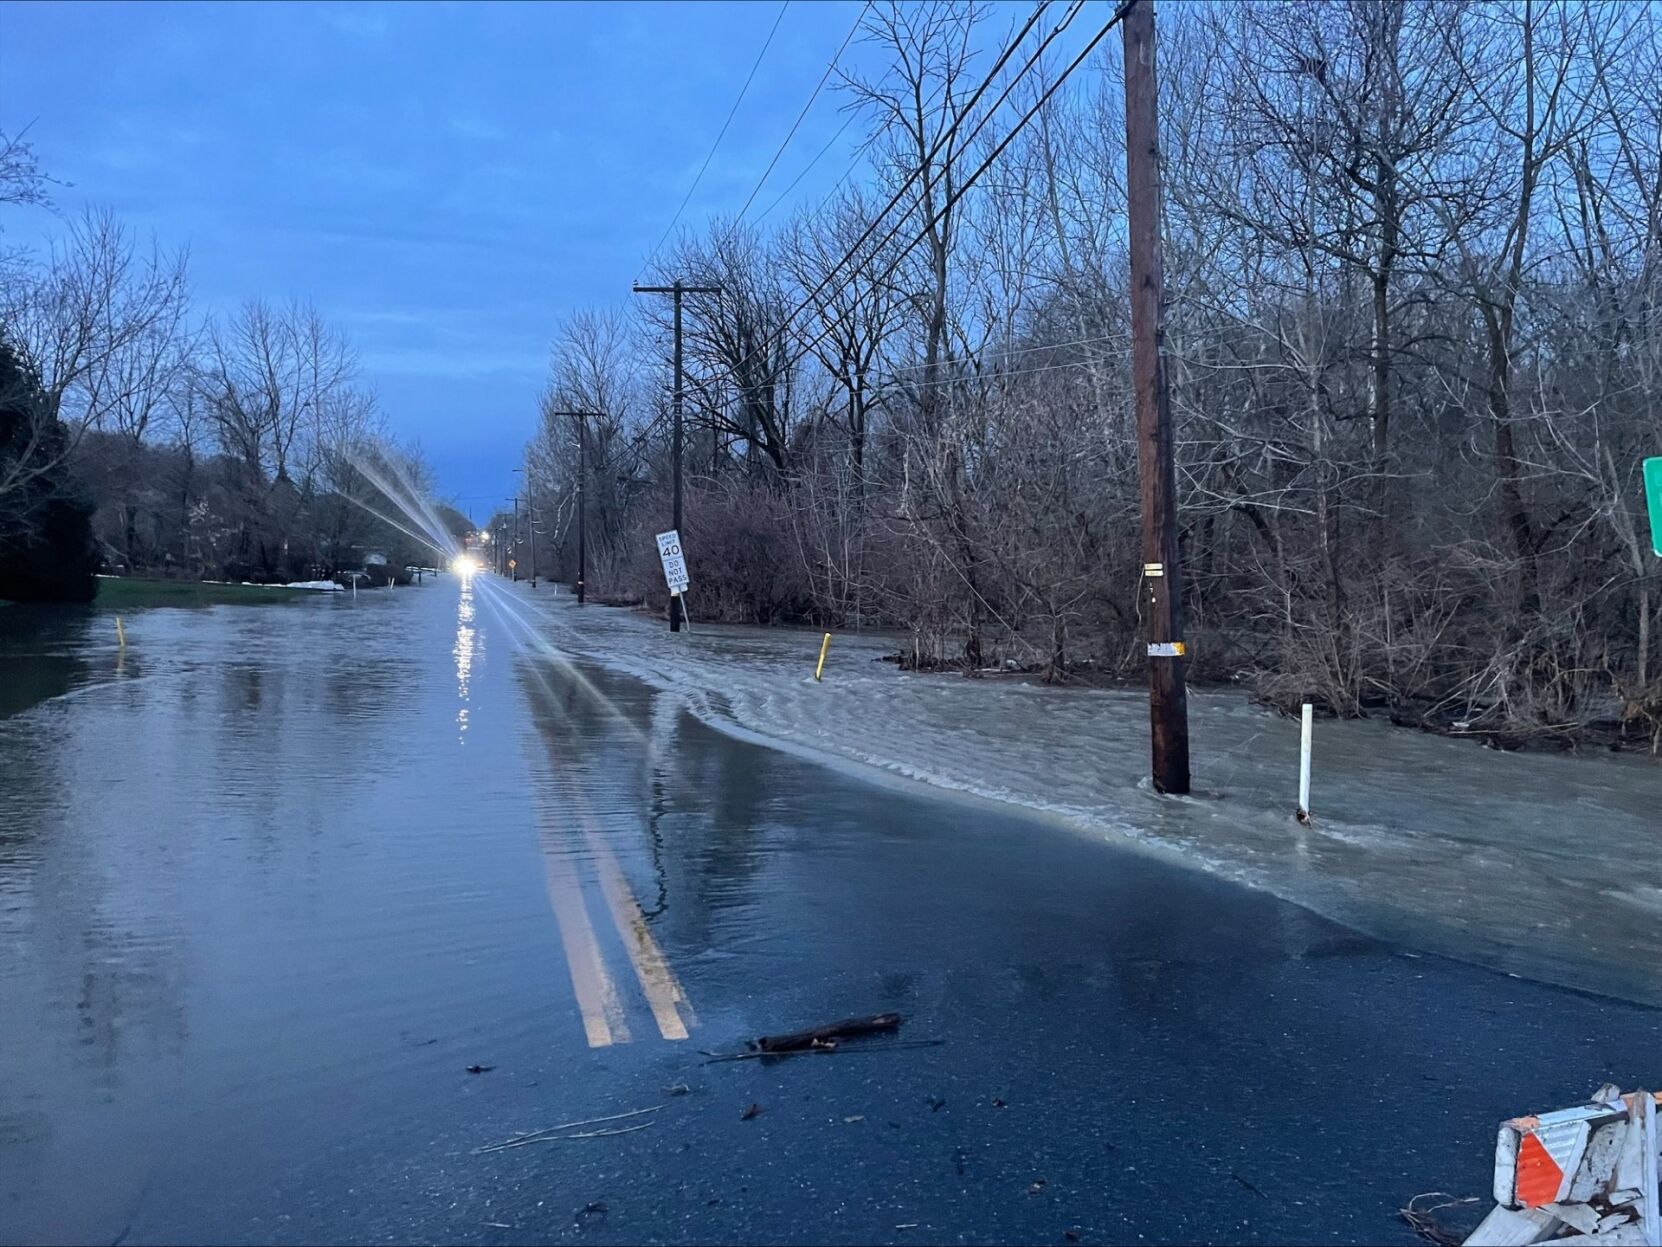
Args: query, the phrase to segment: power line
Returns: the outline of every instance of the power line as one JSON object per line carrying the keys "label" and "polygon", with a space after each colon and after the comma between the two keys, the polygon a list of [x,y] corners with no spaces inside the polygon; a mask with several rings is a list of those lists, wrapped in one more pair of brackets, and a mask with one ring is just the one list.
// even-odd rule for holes
{"label": "power line", "polygon": [[[1050,4],[1052,0],[1039,0],[1035,7],[1001,53],[987,74],[952,121],[934,141],[913,172],[908,176],[839,260],[827,269],[823,278],[781,321],[781,333],[788,332],[796,318],[813,303],[883,222],[889,213],[921,178],[936,155],[955,138],[959,129]],[[998,100],[1001,104],[1015,83],[1030,70],[1037,58],[1066,27],[1083,4],[1083,0],[1075,0],[1063,20],[1042,40],[1039,48],[1016,74]],[[757,354],[772,345],[761,342],[728,370],[735,371],[748,365]],[[940,220],[961,197],[960,190],[925,227],[925,232]],[[829,334],[827,329],[787,363],[788,367],[818,345]],[[878,246],[886,244],[902,226],[907,218],[903,215],[891,226]],[[978,123],[970,136],[972,140],[991,115],[991,109]],[[897,267],[904,253],[885,271],[885,277]]]}
{"label": "power line", "polygon": [[[930,381],[914,381],[902,379],[899,374],[923,370],[927,365],[915,364],[890,365],[886,375],[873,376],[872,380],[877,390],[903,387],[911,390],[985,382],[993,383],[1074,368],[1087,368],[1095,361],[1088,359],[1070,359],[1055,363],[1015,368],[1000,367],[1003,360],[1042,351],[1056,351],[1078,345],[1116,343],[1125,346],[1132,340],[1129,332],[1085,337],[995,352],[991,361],[979,371],[960,373]],[[1228,333],[1230,326],[1212,326],[1178,331],[1182,339],[1206,339]],[[636,451],[663,425],[665,417],[659,415],[638,433],[627,446],[630,452]],[[955,361],[967,364],[972,360]]]}
{"label": "power line", "polygon": [[[855,115],[851,113],[836,132],[781,193],[755,218],[758,224],[763,220],[790,194],[806,175],[842,136],[855,119]],[[859,162],[858,158],[834,185],[838,185],[850,175]]]}
{"label": "power line", "polygon": [[[981,358],[990,358],[994,364],[1002,360],[1041,351],[1057,350],[1065,347],[1100,343],[1129,341],[1131,336],[1128,331],[1110,334],[1096,335],[1055,342],[1050,342],[1007,350],[1000,348],[982,348]],[[928,364],[903,364],[892,366],[891,372],[921,371],[927,368]],[[966,357],[964,362],[973,362],[973,357]]]}
{"label": "power line", "polygon": [[[973,143],[987,123],[992,118],[1024,76],[1029,72],[1048,48],[1050,44],[1066,30],[1082,8],[1085,0],[1075,0],[1058,23],[1041,41],[1039,46],[1029,57],[1027,61],[1011,78],[995,102],[987,109],[968,136],[964,140],[963,147]],[[942,220],[961,196],[961,194],[950,196],[940,213],[931,218],[917,237],[913,239],[901,253],[901,259],[908,250],[924,237],[935,224]],[[873,249],[874,253],[891,240],[904,223],[906,218],[902,216],[889,230]],[[885,279],[898,265],[899,257],[896,262],[884,274]],[[823,333],[808,349],[813,349],[824,338]],[[833,268],[832,273],[848,259],[848,254]],[[796,312],[792,312],[791,320],[803,308],[800,304]],[[955,131],[958,123],[955,122],[950,130]],[[967,115],[967,111],[960,114],[960,120]],[[823,281],[818,289],[823,289],[825,284]],[[795,358],[802,358],[800,352]],[[994,67],[995,74],[998,66]],[[808,301],[812,301],[812,294]]]}
{"label": "power line", "polygon": [[728,233],[735,231],[764,185],[827,82],[871,6],[872,0],[866,0],[838,49],[831,59],[821,77],[736,217]]}
{"label": "power line", "polygon": [[[1004,136],[986,158],[925,223],[922,229],[904,246],[875,281],[886,280],[916,244],[957,205],[1015,138],[1122,19],[1132,0],[1124,0],[1113,15]],[[1050,0],[1040,1],[952,124],[938,137],[916,171],[910,175],[853,245],[803,300],[781,322],[785,329],[810,305],[878,227],[943,146],[955,137],[957,130],[1040,17]],[[1001,104],[1019,79],[1027,73],[1052,40],[1065,30],[1080,8],[1083,0],[1077,0],[999,96]],[[830,328],[823,330],[787,360],[787,369],[829,337]],[[880,246],[894,236],[905,220],[903,216],[889,231]],[[990,110],[970,133],[973,140],[991,115]],[[741,367],[763,348],[758,347],[739,362]],[[637,446],[651,431],[650,426],[637,440]]]}
{"label": "power line", "polygon": [[670,235],[701,181],[732,122],[771,44],[786,10],[792,0],[784,0],[776,16],[773,24],[728,115],[694,179],[666,229],[642,265],[640,276],[644,275]]}
{"label": "power line", "polygon": [[[1006,85],[999,97],[981,117],[971,132],[964,140],[964,147],[973,141],[978,135],[1021,79],[1025,76],[1054,39],[1063,33],[1082,7],[1085,0],[1073,0],[1072,4],[1061,20],[1041,42],[1039,46]],[[946,214],[962,195],[952,195],[939,214],[931,218],[923,230],[907,248],[921,240],[934,225],[944,218]],[[904,224],[906,218],[902,215],[873,249],[874,253],[886,244]],[[858,240],[855,245],[831,271],[832,273],[851,257],[860,244]],[[955,133],[963,118],[970,114],[967,108],[949,130],[948,137]],[[995,65],[993,73],[997,73],[1003,62],[1001,57],[1001,65]],[[882,216],[888,211],[885,209],[874,224],[880,223]],[[803,306],[812,301],[814,295],[810,295]],[[983,83],[983,89],[991,80],[991,74],[987,81]],[[820,287],[822,290],[826,283],[822,282]],[[971,107],[976,102],[972,98]],[[979,89],[976,98],[980,95]]]}
{"label": "power line", "polygon": [[[1038,100],[1006,134],[977,168],[957,189],[914,237],[901,249],[876,281],[886,280],[910,251],[939,223],[975,184],[1020,132],[1043,107],[1060,87],[1106,36],[1123,18],[1127,5],[1122,5],[1057,78],[1041,95]],[[787,362],[787,367],[818,346],[829,334],[831,330],[825,329]],[[811,297],[815,297],[827,283],[823,281]],[[1031,58],[1021,72],[1025,72],[1034,63]],[[1077,6],[1064,19],[1064,24],[1070,20]],[[895,233],[892,228],[884,243]],[[1060,32],[1060,25],[1050,37]]]}
{"label": "power line", "polygon": [[844,264],[855,255],[888,214],[921,177],[941,148],[954,137],[964,118],[968,116],[985,92],[1043,13],[1050,0],[1039,0],[1039,2],[999,57],[988,74],[952,123],[935,141],[919,163],[918,167],[902,184],[840,260],[829,269],[822,280],[784,320],[786,327],[830,284]]}
{"label": "power line", "polygon": [[[841,258],[826,271],[824,278],[781,321],[781,333],[788,332],[796,318],[814,302],[871,235],[882,225],[886,216],[917,181],[937,153],[955,138],[958,130],[1047,8],[1051,0],[1040,0],[951,124],[939,135],[922,160]],[[903,248],[876,281],[882,281],[892,274],[909,252],[957,204],[1003,150],[1121,18],[1122,7],[1043,94],[1037,103],[1011,130],[967,182],[963,183],[925,224],[923,229]],[[1026,75],[1055,39],[1066,30],[1083,5],[1084,0],[1074,0],[1060,22],[1047,34],[1006,86],[993,106],[979,119],[965,142],[973,141],[1022,77]],[[832,332],[828,326],[788,359],[784,367],[789,368],[824,341]],[[762,342],[728,370],[739,370],[772,344]],[[903,226],[907,217],[902,216],[892,225],[877,246],[882,248]]]}
{"label": "power line", "polygon": [[[818,162],[859,116],[851,111],[840,128],[784,190],[756,219],[758,223],[769,215],[788,195],[802,179]],[[859,166],[866,145],[862,144],[860,151],[844,171],[831,184],[827,190],[827,197],[848,180]],[[926,102],[926,107],[932,107],[939,100],[944,88],[937,85]]]}

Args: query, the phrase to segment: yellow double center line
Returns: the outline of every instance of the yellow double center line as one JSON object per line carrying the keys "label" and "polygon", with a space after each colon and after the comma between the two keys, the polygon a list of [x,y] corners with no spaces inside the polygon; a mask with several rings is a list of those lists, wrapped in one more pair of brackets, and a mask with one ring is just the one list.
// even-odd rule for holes
{"label": "yellow double center line", "polygon": [[[549,895],[589,1047],[600,1047],[631,1040],[622,997],[606,964],[585,901],[583,887],[571,850],[583,844],[593,862],[607,907],[660,1033],[667,1040],[685,1040],[698,1019],[654,935],[605,837],[597,829],[582,783],[557,785],[565,790],[564,810],[572,812],[581,828],[580,841],[561,834],[546,806],[542,814],[541,839]],[[533,623],[498,594],[486,598],[510,632],[551,654],[551,648],[538,641]],[[539,700],[551,719],[564,717],[560,696],[553,684],[533,666],[528,687],[535,718]],[[581,674],[567,667],[578,688],[603,705],[605,700]],[[464,593],[463,608],[471,619],[470,590]],[[635,737],[645,740],[638,728],[628,727]],[[558,776],[559,760],[555,758],[551,771]]]}
{"label": "yellow double center line", "polygon": [[[543,842],[549,893],[589,1047],[600,1047],[631,1040],[619,991],[605,963],[585,903],[582,886],[570,856],[554,836],[544,833]],[[609,844],[585,824],[582,839],[592,855],[604,899],[661,1035],[667,1040],[685,1040],[697,1020],[688,998],[654,936]]]}

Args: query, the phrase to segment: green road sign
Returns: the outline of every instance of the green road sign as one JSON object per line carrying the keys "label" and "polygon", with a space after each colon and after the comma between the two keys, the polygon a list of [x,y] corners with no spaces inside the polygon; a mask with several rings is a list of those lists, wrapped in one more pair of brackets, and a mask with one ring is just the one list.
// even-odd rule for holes
{"label": "green road sign", "polygon": [[1653,551],[1662,558],[1662,457],[1653,457],[1644,461],[1643,469],[1650,520]]}

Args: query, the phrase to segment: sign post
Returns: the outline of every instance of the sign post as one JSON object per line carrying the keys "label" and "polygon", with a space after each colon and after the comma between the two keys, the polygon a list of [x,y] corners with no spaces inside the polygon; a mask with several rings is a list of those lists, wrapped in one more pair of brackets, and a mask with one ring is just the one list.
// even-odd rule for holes
{"label": "sign post", "polygon": [[1652,457],[1643,461],[1643,472],[1650,523],[1653,552],[1662,558],[1662,457]]}
{"label": "sign post", "polygon": [[684,552],[678,530],[673,529],[656,535],[656,540],[668,589],[672,598],[670,609],[672,619],[677,620],[684,615],[684,602],[679,600],[689,587],[690,583]]}

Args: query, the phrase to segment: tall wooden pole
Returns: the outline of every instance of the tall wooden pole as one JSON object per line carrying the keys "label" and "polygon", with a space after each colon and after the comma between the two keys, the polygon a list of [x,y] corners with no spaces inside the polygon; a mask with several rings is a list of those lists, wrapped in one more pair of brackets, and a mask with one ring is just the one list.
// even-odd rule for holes
{"label": "tall wooden pole", "polygon": [[1182,794],[1190,791],[1189,741],[1185,686],[1181,570],[1179,560],[1173,437],[1163,356],[1163,264],[1160,238],[1162,195],[1159,164],[1155,13],[1153,0],[1132,0],[1122,23],[1126,104],[1128,213],[1131,287],[1132,370],[1139,445],[1144,598],[1143,602],[1149,658],[1152,779],[1157,792]]}
{"label": "tall wooden pole", "polygon": [[[685,547],[685,535],[681,533],[683,485],[682,479],[684,379],[683,357],[682,310],[683,295],[689,293],[719,294],[722,288],[718,286],[690,286],[677,279],[670,287],[633,285],[634,293],[667,293],[673,296],[674,318],[674,380],[672,449],[673,471],[673,528],[681,537],[683,551]],[[669,604],[670,631],[681,631],[682,603],[679,595],[672,593]]]}
{"label": "tall wooden pole", "polygon": [[577,541],[578,547],[578,563],[576,583],[576,598],[579,605],[585,604],[586,556],[586,481],[587,477],[586,458],[586,416],[579,413],[578,427]]}
{"label": "tall wooden pole", "polygon": [[546,413],[550,418],[571,418],[576,422],[578,458],[576,496],[577,573],[574,587],[578,605],[585,603],[586,560],[586,492],[587,478],[586,455],[586,435],[587,421],[592,413],[581,410],[551,410]]}
{"label": "tall wooden pole", "polygon": [[[673,528],[681,537],[682,546],[685,550],[685,536],[681,532],[683,520],[683,425],[684,391],[683,324],[682,305],[683,285],[678,279],[673,286],[674,324],[674,382],[672,452],[673,466]],[[669,625],[672,632],[680,632],[682,620],[682,603],[679,593],[671,593],[669,605]]]}
{"label": "tall wooden pole", "polygon": [[[530,567],[529,574],[530,586],[535,589],[537,581],[537,568],[535,535],[534,478],[524,466],[513,469],[515,473],[523,476],[526,488],[525,498],[527,510],[526,519],[527,533],[529,540]],[[518,500],[516,496],[516,531],[518,524]]]}

